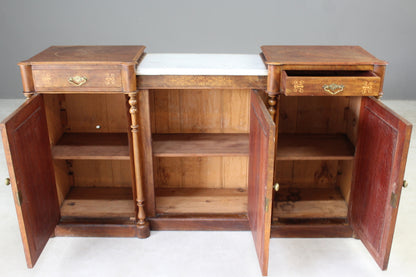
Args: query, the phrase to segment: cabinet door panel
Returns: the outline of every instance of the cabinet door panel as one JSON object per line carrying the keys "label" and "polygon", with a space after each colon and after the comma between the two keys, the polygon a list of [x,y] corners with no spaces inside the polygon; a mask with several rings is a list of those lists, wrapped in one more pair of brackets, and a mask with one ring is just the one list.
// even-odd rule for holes
{"label": "cabinet door panel", "polygon": [[272,119],[257,92],[253,91],[251,95],[250,122],[250,141],[249,152],[250,150],[248,185],[248,215],[250,227],[252,232],[258,258],[263,275],[267,275],[268,266],[269,248],[272,201],[273,170],[274,166],[275,136],[275,125]]}
{"label": "cabinet door panel", "polygon": [[377,100],[365,97],[362,102],[359,127],[351,197],[349,218],[354,231],[364,244],[382,269],[386,269],[389,257],[403,180],[412,126],[407,122]]}
{"label": "cabinet door panel", "polygon": [[50,147],[43,101],[42,96],[38,95],[25,102],[18,110],[1,123],[3,141],[6,155],[18,219],[28,267],[33,267],[49,238],[53,232],[60,216]]}

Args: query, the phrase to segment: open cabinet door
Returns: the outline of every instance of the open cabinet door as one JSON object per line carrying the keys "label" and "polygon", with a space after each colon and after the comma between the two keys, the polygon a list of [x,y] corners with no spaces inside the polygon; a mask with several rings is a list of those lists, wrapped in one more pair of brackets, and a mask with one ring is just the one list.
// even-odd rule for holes
{"label": "open cabinet door", "polygon": [[362,241],[383,271],[387,268],[394,230],[406,162],[412,125],[393,112],[379,101],[371,98],[363,97],[360,114],[360,119],[351,196],[349,219],[354,232]]}
{"label": "open cabinet door", "polygon": [[14,197],[16,210],[28,267],[33,267],[54,229],[60,217],[50,145],[49,140],[44,106],[42,96],[38,95],[25,102],[19,109],[1,123],[2,135]]}
{"label": "open cabinet door", "polygon": [[249,153],[250,153],[249,163],[248,190],[248,215],[249,223],[253,236],[257,254],[263,276],[267,275],[268,267],[269,249],[272,201],[273,172],[274,164],[275,138],[275,125],[261,98],[256,91],[252,91],[251,95]]}

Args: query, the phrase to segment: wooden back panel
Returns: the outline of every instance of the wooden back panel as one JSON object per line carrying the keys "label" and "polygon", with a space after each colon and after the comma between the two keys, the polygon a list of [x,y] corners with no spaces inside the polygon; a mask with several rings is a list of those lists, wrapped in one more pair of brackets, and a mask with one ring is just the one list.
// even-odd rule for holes
{"label": "wooden back panel", "polygon": [[150,90],[150,105],[152,133],[249,133],[249,116],[250,90],[178,90],[167,89],[163,90]]}
{"label": "wooden back panel", "polygon": [[[151,128],[153,134],[174,133],[249,133],[249,118],[250,90],[222,90],[216,89],[212,90],[202,89],[183,90],[175,89],[163,89],[158,90],[150,90],[149,96]],[[248,157],[241,156],[237,157],[226,157],[216,156],[214,157],[154,158],[155,187],[160,188],[172,187],[191,188],[247,188]]]}
{"label": "wooden back panel", "polygon": [[375,99],[363,98],[360,117],[360,121],[351,195],[349,218],[354,231],[362,241],[382,269],[387,268],[397,213],[407,156],[412,126],[406,121]]}
{"label": "wooden back panel", "polygon": [[345,114],[345,110],[349,107],[350,97],[292,97],[280,96],[279,115],[279,132],[282,133],[318,134],[323,134],[346,133],[346,128],[347,122]]}
{"label": "wooden back panel", "polygon": [[18,110],[5,120],[2,124],[2,134],[9,171],[15,200],[15,204],[27,262],[28,267],[33,267],[46,244],[56,225],[59,220],[60,216],[51,152],[48,135],[48,131],[46,123],[45,112],[42,96],[38,95],[33,97],[22,105]]}

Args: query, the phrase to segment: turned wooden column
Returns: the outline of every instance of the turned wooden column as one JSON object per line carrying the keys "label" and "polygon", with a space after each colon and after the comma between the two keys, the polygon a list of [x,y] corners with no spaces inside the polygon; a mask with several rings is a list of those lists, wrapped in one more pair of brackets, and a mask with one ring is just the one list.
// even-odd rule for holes
{"label": "turned wooden column", "polygon": [[131,115],[131,129],[133,145],[133,160],[135,176],[136,193],[137,215],[137,236],[140,238],[145,238],[150,236],[150,232],[149,223],[146,219],[146,216],[144,206],[144,195],[142,182],[141,175],[140,159],[139,142],[139,129],[138,120],[137,113],[138,115],[137,100],[137,92],[128,93],[129,99],[129,103],[130,107],[129,111]]}
{"label": "turned wooden column", "polygon": [[276,123],[276,119],[277,103],[277,96],[273,94],[268,94],[268,110],[274,122]]}

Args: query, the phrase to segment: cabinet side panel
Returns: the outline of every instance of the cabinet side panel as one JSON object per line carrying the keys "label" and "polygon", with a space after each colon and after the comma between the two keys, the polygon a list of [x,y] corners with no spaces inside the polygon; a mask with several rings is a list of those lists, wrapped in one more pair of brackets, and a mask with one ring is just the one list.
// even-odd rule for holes
{"label": "cabinet side panel", "polygon": [[65,96],[63,95],[49,94],[51,95],[43,95],[47,122],[49,133],[50,144],[53,145],[57,144],[57,143],[62,136],[64,132],[65,125],[65,114],[62,114],[62,112],[65,108],[64,109],[65,103]]}
{"label": "cabinet side panel", "polygon": [[360,112],[361,103],[362,97],[350,97],[350,101],[347,112],[346,117],[347,115],[347,135],[350,141],[355,145],[356,145],[358,136],[358,131]]}

